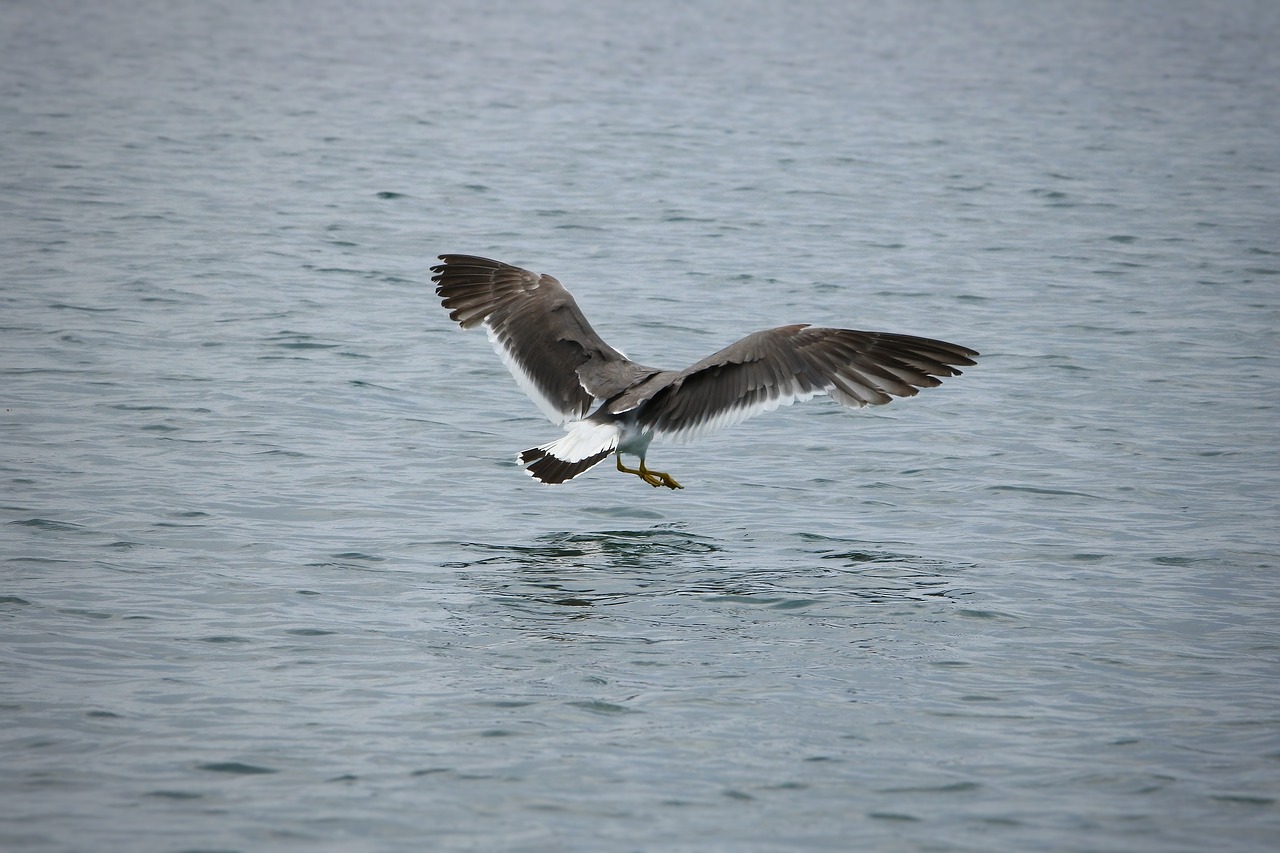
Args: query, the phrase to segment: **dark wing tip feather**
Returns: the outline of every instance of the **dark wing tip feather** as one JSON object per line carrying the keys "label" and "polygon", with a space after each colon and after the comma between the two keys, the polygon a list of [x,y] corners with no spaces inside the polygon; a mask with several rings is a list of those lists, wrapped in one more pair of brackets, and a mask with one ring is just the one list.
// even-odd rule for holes
{"label": "dark wing tip feather", "polygon": [[941,384],[941,378],[963,375],[960,366],[973,366],[979,353],[973,349],[941,340],[888,333],[874,333],[868,336],[872,343],[855,362],[859,369],[879,373],[896,374],[899,378],[917,388],[934,387]]}
{"label": "dark wing tip feather", "polygon": [[526,270],[497,261],[476,256],[447,254],[439,256],[444,263],[431,267],[436,295],[441,298],[443,306],[450,311],[450,318],[468,329],[482,323],[494,313],[537,286],[541,277]]}

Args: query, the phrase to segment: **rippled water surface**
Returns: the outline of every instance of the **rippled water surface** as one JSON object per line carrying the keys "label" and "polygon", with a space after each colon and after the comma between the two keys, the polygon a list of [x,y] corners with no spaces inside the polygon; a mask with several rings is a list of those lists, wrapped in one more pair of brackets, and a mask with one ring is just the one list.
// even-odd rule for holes
{"label": "rippled water surface", "polygon": [[[1268,2],[682,3],[95,3],[9,2],[0,10],[0,642],[0,847],[16,850],[1269,850],[1280,833],[1280,542],[1277,327],[1280,316],[1280,7]],[[556,437],[479,335],[451,325],[432,293],[428,268],[440,251],[491,255],[560,277],[607,339],[640,361],[680,367],[759,327],[803,321],[942,337],[982,351],[978,366],[919,397],[858,414],[817,399],[691,445],[653,447],[649,461],[687,486],[659,492],[604,465],[565,487],[543,487],[521,474],[513,454]]]}

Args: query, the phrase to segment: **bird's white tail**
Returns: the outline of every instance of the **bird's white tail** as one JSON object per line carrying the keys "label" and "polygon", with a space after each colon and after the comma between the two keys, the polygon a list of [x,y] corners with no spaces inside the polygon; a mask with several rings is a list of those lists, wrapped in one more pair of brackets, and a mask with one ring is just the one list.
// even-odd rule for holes
{"label": "bird's white tail", "polygon": [[579,475],[605,459],[616,449],[621,433],[620,428],[615,424],[599,424],[588,421],[578,421],[569,425],[567,434],[558,440],[522,452],[519,457],[520,462],[531,476],[543,483],[552,484],[562,483]]}

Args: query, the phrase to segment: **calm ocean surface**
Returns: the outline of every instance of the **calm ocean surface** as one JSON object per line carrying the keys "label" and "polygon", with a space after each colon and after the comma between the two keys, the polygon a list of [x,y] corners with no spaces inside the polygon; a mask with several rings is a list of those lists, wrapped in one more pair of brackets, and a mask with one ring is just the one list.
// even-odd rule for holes
{"label": "calm ocean surface", "polygon": [[[698,851],[847,850],[1264,851],[1280,836],[1280,5],[1272,2],[492,2],[15,2],[0,8],[0,849],[31,851]],[[460,332],[435,300],[427,271],[440,251],[489,255],[559,277],[606,339],[640,361],[679,368],[758,328],[802,321],[941,337],[982,351],[978,367],[916,398],[859,414],[816,399],[690,445],[655,445],[648,459],[687,487],[659,492],[603,466],[565,487],[543,487],[520,473],[513,455],[560,434],[519,391],[481,334]]]}

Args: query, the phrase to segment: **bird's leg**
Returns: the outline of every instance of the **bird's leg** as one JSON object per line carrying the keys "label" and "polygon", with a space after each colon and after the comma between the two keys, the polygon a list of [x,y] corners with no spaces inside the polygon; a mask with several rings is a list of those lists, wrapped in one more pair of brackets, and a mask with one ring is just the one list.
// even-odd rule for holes
{"label": "bird's leg", "polygon": [[616,467],[620,472],[632,474],[638,476],[647,483],[655,488],[664,485],[672,489],[681,489],[684,488],[667,473],[650,471],[645,465],[643,457],[640,461],[639,468],[634,469],[624,466],[620,454],[616,454]]}
{"label": "bird's leg", "polygon": [[661,479],[654,477],[644,466],[642,459],[639,469],[627,468],[622,462],[621,453],[616,454],[616,468],[621,472],[631,474],[638,476],[650,485],[656,487],[661,484]]}

